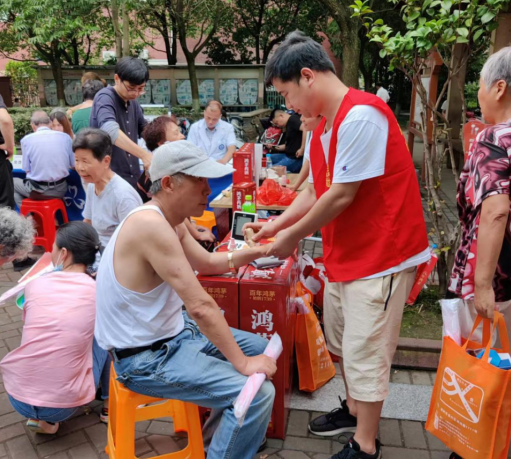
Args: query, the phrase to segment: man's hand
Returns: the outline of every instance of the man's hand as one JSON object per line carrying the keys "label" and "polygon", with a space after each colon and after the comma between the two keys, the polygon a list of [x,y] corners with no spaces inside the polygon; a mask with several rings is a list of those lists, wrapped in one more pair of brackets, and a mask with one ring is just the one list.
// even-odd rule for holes
{"label": "man's hand", "polygon": [[263,354],[257,356],[251,357],[246,356],[244,362],[242,366],[235,369],[240,373],[246,376],[250,376],[256,373],[263,373],[266,375],[267,379],[271,379],[277,370],[277,366],[275,360]]}
{"label": "man's hand", "polygon": [[243,234],[245,234],[246,229],[250,228],[254,230],[253,242],[258,242],[263,239],[267,239],[275,236],[278,231],[275,227],[275,222],[269,222],[267,223],[248,223],[243,226]]}
{"label": "man's hand", "polygon": [[303,156],[304,154],[304,148],[299,148],[296,153],[296,157],[299,158]]}
{"label": "man's hand", "polygon": [[496,308],[495,299],[495,295],[494,291],[492,287],[486,288],[479,288],[478,289],[476,285],[475,292],[475,301],[474,299],[475,308],[479,315],[484,318],[494,319],[494,313]]}
{"label": "man's hand", "polygon": [[141,158],[143,163],[144,169],[146,171],[148,171],[152,161],[152,154],[148,153],[147,152],[143,158]]}
{"label": "man's hand", "polygon": [[228,161],[225,161],[223,158],[216,161],[219,162],[219,163],[224,165],[227,164]]}
{"label": "man's hand", "polygon": [[1,152],[3,157],[3,151],[7,152],[7,156],[4,157],[7,159],[11,159],[13,155],[14,151],[14,149],[9,150],[5,144],[1,144],[0,147],[0,154]]}
{"label": "man's hand", "polygon": [[286,229],[281,231],[276,235],[276,239],[274,243],[271,251],[269,251],[269,254],[279,258],[280,259],[285,259],[293,255],[298,245],[299,240],[297,240],[289,229]]}
{"label": "man's hand", "polygon": [[215,242],[216,240],[215,236],[214,235],[208,228],[201,226],[197,226],[198,234],[197,240],[203,242]]}

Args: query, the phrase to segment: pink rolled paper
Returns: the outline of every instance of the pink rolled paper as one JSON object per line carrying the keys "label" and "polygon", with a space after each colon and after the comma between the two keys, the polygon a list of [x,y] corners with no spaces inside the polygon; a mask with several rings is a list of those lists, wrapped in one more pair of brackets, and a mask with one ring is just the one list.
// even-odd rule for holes
{"label": "pink rolled paper", "polygon": [[[265,373],[257,373],[249,376],[234,404],[234,414],[237,419],[240,426],[242,425],[246,414],[253,400],[266,378]],[[279,335],[275,333],[270,340],[264,352],[267,356],[277,360],[282,352],[283,348],[282,341]]]}

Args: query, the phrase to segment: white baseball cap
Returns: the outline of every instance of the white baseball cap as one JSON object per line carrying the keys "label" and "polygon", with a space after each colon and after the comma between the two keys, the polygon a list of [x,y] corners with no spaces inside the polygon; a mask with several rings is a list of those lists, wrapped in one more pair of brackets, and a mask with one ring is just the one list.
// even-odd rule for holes
{"label": "white baseball cap", "polygon": [[196,177],[211,178],[219,178],[235,172],[231,166],[222,164],[209,158],[204,151],[192,143],[181,139],[180,141],[168,142],[154,150],[151,165],[149,169],[149,174],[152,181],[156,181],[166,176],[171,176],[175,174],[180,173]]}

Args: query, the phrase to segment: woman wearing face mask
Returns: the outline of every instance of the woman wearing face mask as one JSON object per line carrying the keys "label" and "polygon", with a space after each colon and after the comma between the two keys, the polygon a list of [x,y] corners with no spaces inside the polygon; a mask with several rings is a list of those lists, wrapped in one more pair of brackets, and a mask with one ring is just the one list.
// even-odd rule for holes
{"label": "woman wearing face mask", "polygon": [[28,418],[27,426],[36,433],[55,434],[61,422],[69,418],[83,405],[93,400],[100,381],[104,392],[108,390],[108,375],[103,371],[109,354],[100,348],[94,341],[96,283],[86,272],[87,266],[93,263],[100,244],[97,233],[91,226],[82,222],[75,221],[59,226],[52,252],[52,260],[55,270],[32,281],[25,288],[25,303],[23,311],[24,328],[20,347],[9,353],[0,364],[4,384],[11,403],[17,412]]}

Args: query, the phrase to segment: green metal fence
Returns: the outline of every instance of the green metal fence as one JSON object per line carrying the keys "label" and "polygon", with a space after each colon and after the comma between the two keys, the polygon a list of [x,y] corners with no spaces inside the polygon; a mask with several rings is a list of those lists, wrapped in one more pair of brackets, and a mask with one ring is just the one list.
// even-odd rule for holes
{"label": "green metal fence", "polygon": [[273,109],[277,107],[284,107],[285,105],[285,101],[284,97],[281,96],[274,87],[270,87],[266,88],[266,106],[269,108]]}

